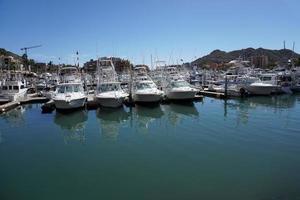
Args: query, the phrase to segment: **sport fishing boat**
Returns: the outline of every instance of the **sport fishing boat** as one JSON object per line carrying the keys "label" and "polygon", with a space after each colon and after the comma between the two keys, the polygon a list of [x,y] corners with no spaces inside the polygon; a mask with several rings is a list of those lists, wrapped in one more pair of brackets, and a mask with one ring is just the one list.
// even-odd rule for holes
{"label": "sport fishing boat", "polygon": [[87,95],[85,91],[84,90],[84,85],[81,79],[80,74],[77,68],[75,67],[68,67],[62,69],[60,74],[61,76],[61,81],[57,86],[56,91],[53,96],[53,100],[55,104],[56,109],[64,110],[68,110],[82,108],[85,104],[87,100]]}
{"label": "sport fishing boat", "polygon": [[146,68],[142,66],[143,67],[136,67],[134,70],[134,76],[133,89],[132,94],[134,102],[139,103],[156,103],[161,101],[163,95],[163,91],[159,90],[156,85],[152,80],[147,74],[147,70]]}
{"label": "sport fishing boat", "polygon": [[112,108],[121,107],[126,97],[128,97],[128,93],[124,92],[121,87],[121,82],[118,81],[117,76],[113,62],[110,60],[98,60],[97,67],[97,85],[94,98],[98,102],[100,106],[105,107],[110,107]]}
{"label": "sport fishing boat", "polygon": [[255,82],[245,86],[245,88],[250,94],[257,95],[270,95],[274,93],[280,93],[281,91],[281,86],[277,84],[277,75],[275,74],[262,74],[259,78],[259,80]]}
{"label": "sport fishing boat", "polygon": [[176,68],[172,67],[168,67],[165,71],[165,77],[163,89],[166,95],[169,100],[193,100],[197,92],[197,89],[194,88],[178,74]]}
{"label": "sport fishing boat", "polygon": [[27,83],[21,73],[9,73],[6,78],[1,81],[0,96],[0,104],[2,101],[2,103],[14,101],[20,101],[26,98],[28,88],[27,87]]}
{"label": "sport fishing boat", "polygon": [[283,72],[279,72],[277,75],[278,81],[278,85],[282,87],[281,88],[282,93],[291,94],[293,94],[292,88],[293,84],[292,77],[292,73],[289,71],[285,71]]}
{"label": "sport fishing boat", "polygon": [[121,107],[126,97],[128,97],[128,94],[123,91],[121,87],[121,83],[119,82],[103,82],[98,84],[97,83],[97,88],[95,92],[95,95],[96,101],[101,105],[99,106],[108,107],[114,108]]}
{"label": "sport fishing boat", "polygon": [[291,90],[294,92],[300,92],[300,67],[298,67],[292,70],[293,73],[292,76],[292,85]]}

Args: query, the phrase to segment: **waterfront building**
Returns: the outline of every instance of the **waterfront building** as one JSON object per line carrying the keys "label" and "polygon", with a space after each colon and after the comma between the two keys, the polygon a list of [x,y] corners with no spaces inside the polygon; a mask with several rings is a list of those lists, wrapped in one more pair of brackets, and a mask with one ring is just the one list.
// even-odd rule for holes
{"label": "waterfront building", "polygon": [[252,65],[253,65],[260,68],[264,68],[268,66],[269,64],[269,60],[268,56],[262,55],[258,56],[251,56],[250,60]]}

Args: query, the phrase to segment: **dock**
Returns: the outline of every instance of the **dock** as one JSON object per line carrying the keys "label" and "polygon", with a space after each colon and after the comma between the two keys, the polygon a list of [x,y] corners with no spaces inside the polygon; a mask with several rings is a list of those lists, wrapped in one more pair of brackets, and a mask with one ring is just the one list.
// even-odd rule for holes
{"label": "dock", "polygon": [[220,99],[225,99],[227,98],[225,94],[226,93],[215,92],[203,90],[199,92],[199,94],[204,96],[217,98]]}
{"label": "dock", "polygon": [[[21,105],[33,103],[44,103],[41,108],[43,113],[50,113],[55,110],[54,100],[50,100],[45,97],[40,97],[35,94],[31,94],[33,95],[28,95],[26,99],[21,101],[9,102],[2,105],[0,105],[0,114],[3,113],[7,112]],[[88,98],[86,104],[86,109],[89,110],[94,110],[98,108],[99,107],[98,103],[94,100],[94,95],[90,94],[89,93]],[[194,101],[202,101],[205,95],[199,94],[195,96]],[[131,107],[135,105],[132,101],[132,103],[128,103],[128,99],[125,99],[127,100],[123,103],[127,106]],[[166,99],[161,102],[163,104],[164,104],[168,102]]]}
{"label": "dock", "polygon": [[9,102],[4,104],[0,106],[0,114],[3,113],[4,113],[19,106],[20,104],[21,106],[20,102],[16,102],[17,101],[13,102]]}
{"label": "dock", "polygon": [[45,97],[30,97],[26,99],[21,101],[20,102],[21,105],[25,104],[36,103],[44,103],[50,100]]}
{"label": "dock", "polygon": [[45,97],[39,97],[34,95],[30,95],[32,96],[28,96],[26,99],[19,101],[9,102],[2,105],[0,105],[0,114],[5,112],[9,112],[8,111],[17,107],[21,105],[33,103],[44,103],[48,101],[50,101]]}

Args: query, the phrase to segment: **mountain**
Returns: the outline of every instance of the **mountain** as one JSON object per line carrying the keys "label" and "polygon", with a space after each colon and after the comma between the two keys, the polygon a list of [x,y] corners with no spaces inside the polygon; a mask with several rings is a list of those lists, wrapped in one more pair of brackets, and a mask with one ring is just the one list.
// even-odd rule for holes
{"label": "mountain", "polygon": [[252,48],[246,48],[248,49],[244,49],[227,52],[219,50],[215,50],[208,55],[205,56],[197,59],[190,64],[200,66],[207,64],[214,63],[220,64],[229,62],[240,57],[246,60],[251,60],[251,58],[261,56],[267,56],[269,65],[284,64],[286,64],[288,60],[292,58],[296,59],[300,59],[300,54],[295,53],[289,49],[273,50],[261,48],[256,49]]}
{"label": "mountain", "polygon": [[22,60],[22,57],[16,54],[6,50],[4,48],[0,48],[0,56],[12,56],[14,59],[18,60]]}

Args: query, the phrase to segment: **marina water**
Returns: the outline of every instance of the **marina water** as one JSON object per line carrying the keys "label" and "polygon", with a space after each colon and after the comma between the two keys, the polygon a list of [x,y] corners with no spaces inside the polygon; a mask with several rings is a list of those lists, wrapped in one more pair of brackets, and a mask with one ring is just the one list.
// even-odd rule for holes
{"label": "marina water", "polygon": [[220,100],[209,98],[189,104],[169,104],[152,107],[137,106],[133,108],[78,111],[71,113],[61,113],[41,114],[41,104],[27,105],[9,112],[0,116],[0,199],[52,199],[166,199],[241,199],[245,200],[300,199],[300,96],[294,95],[269,97],[253,97],[245,99]]}

